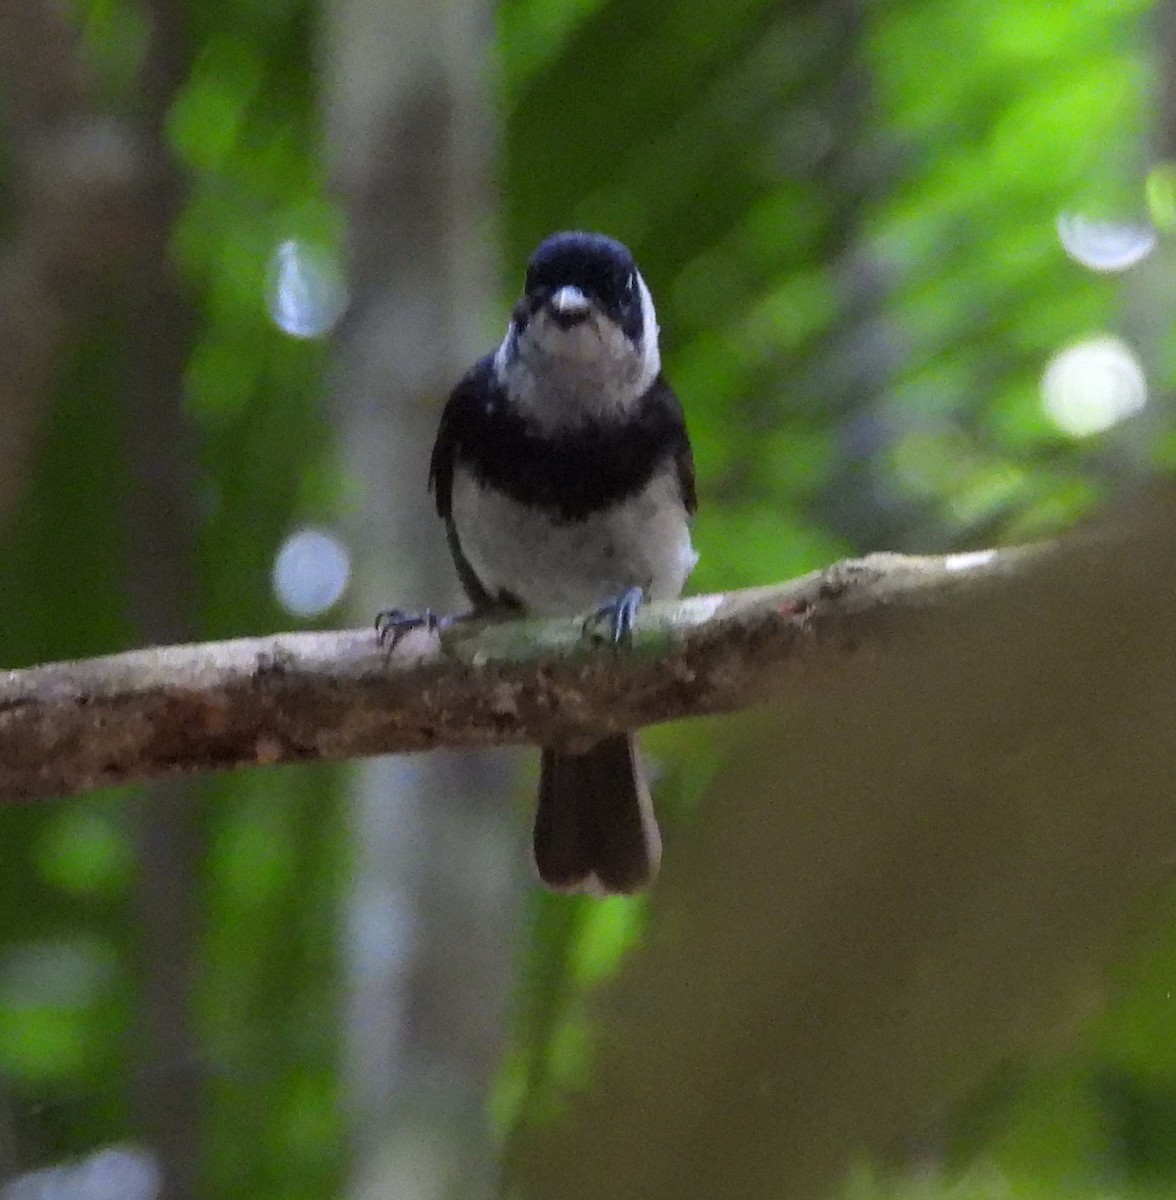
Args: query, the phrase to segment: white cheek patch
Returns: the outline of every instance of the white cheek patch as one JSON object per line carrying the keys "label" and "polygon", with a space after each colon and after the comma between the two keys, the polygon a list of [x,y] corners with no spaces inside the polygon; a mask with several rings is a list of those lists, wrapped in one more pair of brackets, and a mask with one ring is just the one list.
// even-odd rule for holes
{"label": "white cheek patch", "polygon": [[636,272],[641,303],[643,323],[642,335],[644,349],[641,380],[638,393],[643,394],[657,377],[661,369],[659,345],[659,327],[651,294],[641,274]]}
{"label": "white cheek patch", "polygon": [[501,385],[505,383],[508,367],[517,354],[517,332],[513,320],[509,325],[506,333],[494,356],[494,369],[497,382]]}

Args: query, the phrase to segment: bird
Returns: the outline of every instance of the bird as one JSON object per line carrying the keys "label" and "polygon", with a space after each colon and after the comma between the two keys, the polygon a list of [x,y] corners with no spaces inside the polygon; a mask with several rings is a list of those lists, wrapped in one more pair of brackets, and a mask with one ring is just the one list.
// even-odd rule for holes
{"label": "bird", "polygon": [[[500,346],[477,362],[456,384],[441,414],[427,478],[459,577],[475,615],[583,616],[587,625],[600,622],[617,645],[628,643],[641,603],[677,599],[698,559],[690,530],[697,503],[693,456],[682,407],[662,373],[657,316],[649,289],[627,246],[601,233],[574,231],[551,234],[529,259],[523,288]],[[623,731],[583,744],[543,747],[532,844],[536,876],[551,890],[601,895],[638,893],[652,882],[659,868],[662,842],[634,736]],[[459,618],[389,608],[376,617],[380,641],[391,646],[412,627],[445,625]]]}

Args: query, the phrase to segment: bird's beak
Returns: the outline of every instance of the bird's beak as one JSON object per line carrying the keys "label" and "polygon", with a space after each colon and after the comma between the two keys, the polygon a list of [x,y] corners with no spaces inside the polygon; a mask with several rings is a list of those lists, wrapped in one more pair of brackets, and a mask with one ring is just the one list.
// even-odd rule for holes
{"label": "bird's beak", "polygon": [[557,322],[562,326],[567,327],[587,317],[591,309],[591,301],[580,288],[571,285],[567,285],[560,288],[551,295],[548,305]]}

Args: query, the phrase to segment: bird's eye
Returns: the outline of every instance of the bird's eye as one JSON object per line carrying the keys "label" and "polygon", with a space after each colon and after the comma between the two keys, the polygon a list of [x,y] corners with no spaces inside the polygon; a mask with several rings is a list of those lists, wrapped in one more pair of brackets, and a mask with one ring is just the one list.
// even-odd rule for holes
{"label": "bird's eye", "polygon": [[627,278],[624,285],[622,293],[622,301],[627,304],[632,302],[635,298],[637,289],[636,284],[636,278],[634,274],[630,274]]}

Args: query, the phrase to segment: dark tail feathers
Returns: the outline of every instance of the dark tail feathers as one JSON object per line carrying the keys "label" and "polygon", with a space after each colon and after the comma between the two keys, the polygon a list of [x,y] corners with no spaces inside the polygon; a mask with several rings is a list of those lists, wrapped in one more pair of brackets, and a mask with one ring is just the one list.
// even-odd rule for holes
{"label": "dark tail feathers", "polygon": [[662,846],[648,788],[638,759],[634,737],[626,733],[607,737],[581,754],[543,748],[538,801],[534,830],[534,857],[538,876],[545,885],[556,890],[619,893],[638,892],[656,876]]}

